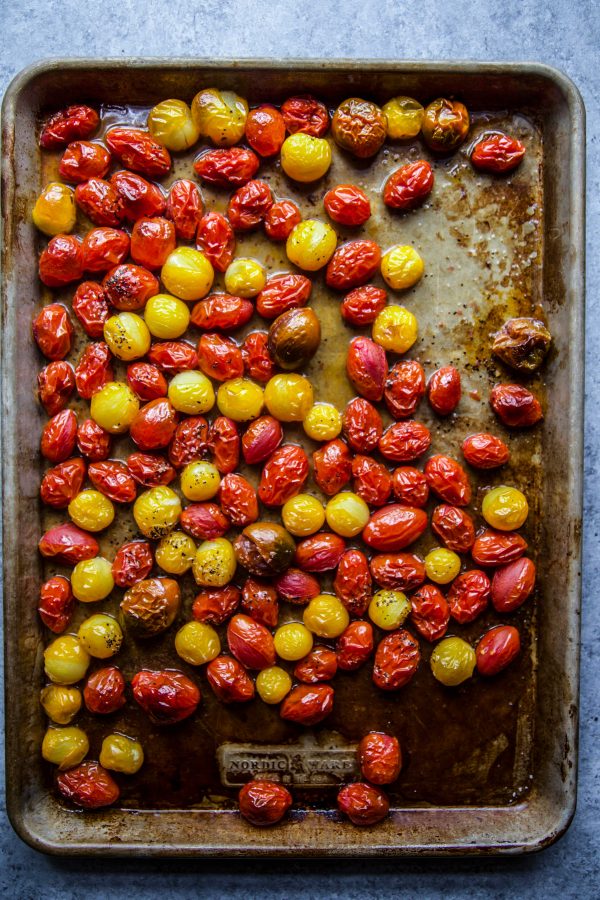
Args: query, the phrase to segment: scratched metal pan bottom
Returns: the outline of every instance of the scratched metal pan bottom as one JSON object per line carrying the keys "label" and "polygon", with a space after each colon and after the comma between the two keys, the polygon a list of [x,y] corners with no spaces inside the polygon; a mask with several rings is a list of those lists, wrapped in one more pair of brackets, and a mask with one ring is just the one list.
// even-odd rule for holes
{"label": "scratched metal pan bottom", "polygon": [[[189,856],[334,856],[422,854],[515,853],[539,849],[563,834],[573,814],[576,794],[582,449],[584,113],[577,89],[559,72],[539,65],[358,61],[58,61],[28,69],[10,85],[3,106],[3,428],[7,781],[9,817],[20,836],[37,849],[58,854]],[[453,362],[464,375],[458,428],[423,416],[438,450],[454,453],[466,432],[493,427],[486,399],[500,373],[489,359],[489,335],[509,315],[542,314],[554,337],[554,351],[534,389],[544,398],[545,424],[527,436],[508,436],[512,454],[506,478],[527,490],[531,508],[526,536],[538,565],[539,584],[535,600],[516,615],[524,649],[518,662],[497,681],[476,681],[449,692],[433,681],[428,670],[429,647],[417,676],[399,695],[384,696],[373,687],[367,670],[339,681],[334,714],[323,727],[306,734],[257,701],[237,711],[222,708],[205,688],[202,715],[168,732],[150,732],[143,716],[133,706],[110,730],[135,729],[145,746],[148,763],[123,791],[119,807],[89,814],[66,808],[53,793],[51,773],[38,755],[45,722],[38,700],[44,641],[34,602],[41,579],[53,570],[42,565],[34,548],[49,520],[38,504],[40,414],[33,385],[40,360],[30,336],[30,320],[44,301],[37,276],[37,239],[29,222],[32,204],[43,183],[56,176],[56,159],[41,156],[34,136],[41,115],[69,103],[89,101],[102,106],[106,121],[144,121],[147,108],[165,97],[190,98],[207,84],[236,90],[252,102],[280,102],[292,94],[313,93],[333,107],[347,96],[363,96],[381,103],[401,93],[426,101],[449,94],[464,101],[472,114],[471,139],[485,129],[505,128],[529,145],[525,164],[509,179],[480,179],[461,157],[435,161],[436,191],[426,210],[384,221],[377,202],[365,233],[382,244],[413,243],[426,260],[426,277],[405,299],[421,323],[417,355],[428,371]],[[399,733],[405,752],[404,771],[391,792],[392,815],[377,827],[362,830],[342,821],[335,811],[335,785],[353,775],[353,749],[361,735],[373,728]],[[351,393],[343,368],[349,334],[327,292],[316,286],[312,302],[321,320],[324,341],[308,372],[319,397],[344,405]],[[253,829],[235,811],[236,790],[257,771],[270,772],[294,786],[295,808],[286,821],[272,829]],[[348,181],[362,184],[374,198],[389,170],[423,149],[389,145],[368,167],[337,154],[330,184]],[[260,171],[278,196],[292,196],[306,216],[321,200],[283,178],[276,164],[265,163]],[[148,649],[134,646],[121,665],[127,678],[147,663],[182,666],[172,655],[171,642]],[[261,258],[270,271],[288,267],[280,251],[249,236],[239,249]],[[105,724],[89,717],[82,722],[97,753]],[[460,632],[468,641],[484,631],[489,621],[480,620]],[[190,176],[190,157],[177,161],[173,177]],[[105,538],[104,553],[124,537],[123,530]],[[219,195],[205,191],[206,206],[219,208]],[[487,480],[474,478],[476,493]]]}

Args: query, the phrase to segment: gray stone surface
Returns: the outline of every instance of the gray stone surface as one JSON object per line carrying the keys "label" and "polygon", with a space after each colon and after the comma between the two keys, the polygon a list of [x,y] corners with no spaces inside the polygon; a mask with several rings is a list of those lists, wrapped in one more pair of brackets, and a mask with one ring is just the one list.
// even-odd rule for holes
{"label": "gray stone surface", "polygon": [[600,831],[598,690],[600,665],[596,642],[600,629],[600,612],[593,587],[598,585],[600,509],[598,501],[600,406],[592,400],[599,387],[597,361],[600,357],[600,308],[596,242],[600,233],[599,69],[600,5],[596,0],[381,0],[271,0],[192,0],[102,1],[97,2],[30,0],[5,0],[0,6],[0,94],[21,67],[49,56],[274,56],[537,60],[562,68],[581,89],[588,112],[588,275],[587,336],[586,503],[579,807],[571,829],[558,844],[535,857],[495,861],[317,862],[127,862],[63,861],[42,857],[18,841],[0,808],[0,894],[20,898],[94,898],[199,897],[290,897],[369,898],[383,897],[505,898],[512,897],[599,897],[598,836]]}

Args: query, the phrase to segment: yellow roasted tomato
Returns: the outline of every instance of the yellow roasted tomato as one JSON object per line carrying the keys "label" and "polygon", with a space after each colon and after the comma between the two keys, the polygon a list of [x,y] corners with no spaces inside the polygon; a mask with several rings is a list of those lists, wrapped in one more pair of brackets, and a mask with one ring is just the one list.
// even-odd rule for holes
{"label": "yellow roasted tomato", "polygon": [[381,273],[388,286],[394,290],[405,290],[414,286],[423,276],[424,268],[423,260],[415,249],[408,245],[397,245],[384,254],[381,261]]}
{"label": "yellow roasted tomato", "polygon": [[406,140],[416,137],[420,132],[424,114],[424,107],[416,100],[407,96],[396,96],[389,101],[381,108],[386,120],[388,137],[397,140]]}
{"label": "yellow roasted tomato", "polygon": [[104,325],[104,338],[112,354],[118,359],[128,361],[139,359],[147,354],[151,344],[151,335],[148,327],[144,319],[132,312],[120,312],[108,319]]}
{"label": "yellow roasted tomato", "polygon": [[221,91],[215,88],[207,88],[198,92],[193,99],[191,108],[193,120],[201,136],[210,139],[215,145],[223,147],[231,146],[239,142],[244,135],[248,110],[247,101],[231,91]]}
{"label": "yellow roasted tomato", "polygon": [[247,378],[239,377],[223,382],[219,387],[217,393],[217,405],[220,412],[225,416],[237,422],[249,421],[258,417],[262,410],[264,399],[263,390],[259,385]]}
{"label": "yellow roasted tomato", "polygon": [[108,527],[114,519],[115,511],[112,502],[101,492],[91,489],[86,489],[75,496],[68,505],[68,511],[73,522],[81,528],[91,532],[98,532]]}
{"label": "yellow roasted tomato", "polygon": [[303,428],[308,437],[316,441],[328,441],[337,437],[340,433],[342,429],[342,418],[341,414],[337,408],[330,403],[319,402],[314,404],[307,414],[303,422]]}
{"label": "yellow roasted tomato", "polygon": [[72,231],[75,225],[76,217],[76,211],[74,193],[67,185],[53,181],[45,187],[39,196],[35,204],[32,215],[34,225],[45,234],[51,236],[68,233]]}
{"label": "yellow roasted tomato", "polygon": [[312,182],[324,176],[327,172],[331,164],[331,150],[327,140],[313,136],[303,132],[298,132],[287,137],[281,148],[281,164],[284,171],[291,179],[304,183]]}
{"label": "yellow roasted tomato", "polygon": [[284,526],[291,534],[300,537],[308,536],[318,531],[322,526],[325,520],[325,511],[320,501],[316,498],[307,494],[298,494],[284,503],[281,513]]}
{"label": "yellow roasted tomato", "polygon": [[181,246],[171,252],[167,258],[161,270],[161,278],[167,290],[176,297],[189,302],[198,300],[206,296],[210,290],[214,279],[214,270],[211,263],[203,253],[191,247]]}
{"label": "yellow roasted tomato", "polygon": [[189,324],[190,318],[190,312],[188,307],[181,299],[165,294],[158,294],[148,299],[144,312],[144,320],[152,336],[165,340],[173,340],[184,334]]}
{"label": "yellow roasted tomato", "polygon": [[412,347],[418,337],[418,323],[414,314],[404,307],[396,305],[391,305],[384,308],[377,316],[373,325],[372,333],[374,341],[388,351],[398,354],[404,354]]}
{"label": "yellow roasted tomato", "polygon": [[268,381],[264,393],[264,402],[270,414],[281,422],[303,421],[307,415],[313,404],[313,392],[311,383],[306,377],[293,373],[283,373],[274,376]]}
{"label": "yellow roasted tomato", "polygon": [[476,654],[472,647],[462,639],[458,637],[448,637],[439,642],[434,649],[430,659],[430,663],[433,675],[439,681],[446,686],[457,686],[472,676],[476,662]]}
{"label": "yellow roasted tomato", "polygon": [[232,295],[244,298],[251,298],[257,296],[265,286],[266,280],[266,272],[263,266],[255,259],[241,257],[233,260],[226,270],[224,276],[225,287],[227,292]]}
{"label": "yellow roasted tomato", "polygon": [[104,430],[113,434],[126,432],[139,411],[139,400],[129,386],[123,382],[109,382],[91,397],[91,418]]}
{"label": "yellow roasted tomato", "polygon": [[185,102],[175,99],[169,99],[160,102],[150,110],[147,121],[148,129],[155,140],[170,150],[176,152],[186,150],[198,141],[201,132],[193,119],[191,109]]}
{"label": "yellow roasted tomato", "polygon": [[503,531],[510,531],[520,528],[526,520],[528,515],[528,502],[524,494],[516,488],[502,485],[491,490],[485,495],[482,505],[482,514],[487,523],[493,528]]}
{"label": "yellow roasted tomato", "polygon": [[306,271],[316,271],[324,267],[330,260],[336,248],[337,242],[337,235],[331,226],[318,220],[307,219],[294,227],[286,242],[286,251],[288,258],[293,264]]}
{"label": "yellow roasted tomato", "polygon": [[168,534],[178,522],[181,511],[181,502],[177,494],[169,486],[157,486],[151,488],[138,496],[134,504],[133,514],[136,523],[143,535],[153,540],[159,540]]}

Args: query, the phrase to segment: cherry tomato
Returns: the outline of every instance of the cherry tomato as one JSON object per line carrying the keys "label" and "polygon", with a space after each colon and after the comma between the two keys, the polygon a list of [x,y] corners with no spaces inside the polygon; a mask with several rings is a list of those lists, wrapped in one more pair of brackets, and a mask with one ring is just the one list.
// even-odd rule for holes
{"label": "cherry tomato", "polygon": [[467,553],[472,547],[475,540],[475,527],[471,516],[462,509],[448,504],[441,504],[434,509],[431,522],[432,530],[439,536],[446,547],[451,550],[458,553]]}
{"label": "cherry tomato", "polygon": [[200,689],[187,677],[183,673],[172,670],[159,671],[143,670],[134,675],[131,683],[135,700],[148,715],[153,723],[157,725],[170,725],[189,717],[194,713],[201,699]]}
{"label": "cherry tomato", "polygon": [[75,377],[78,394],[84,399],[89,399],[108,382],[115,380],[111,362],[112,358],[108,346],[103,342],[87,344],[75,369]]}
{"label": "cherry tomato", "polygon": [[100,120],[98,113],[91,107],[83,105],[72,105],[52,115],[45,123],[40,136],[39,143],[42,148],[48,150],[57,149],[77,139],[85,139],[91,136],[98,127]]}
{"label": "cherry tomato", "polygon": [[367,456],[358,455],[353,458],[352,466],[353,486],[353,491],[368,504],[372,506],[383,506],[389,498],[392,491],[392,476],[386,467],[381,463]]}
{"label": "cherry tomato", "polygon": [[516,139],[501,133],[497,133],[489,136],[484,136],[475,146],[470,155],[471,162],[476,169],[489,173],[504,173],[514,170],[521,162],[526,152],[524,145]]}
{"label": "cherry tomato", "polygon": [[273,204],[273,199],[270,187],[267,183],[257,180],[251,180],[237,190],[230,199],[227,211],[227,216],[234,230],[242,231],[249,230],[257,226],[264,220],[266,215]]}
{"label": "cherry tomato", "polygon": [[225,331],[235,330],[246,324],[251,318],[254,313],[254,306],[249,300],[226,294],[213,294],[197,303],[192,309],[191,322],[200,329],[210,331],[216,330]]}
{"label": "cherry tomato", "polygon": [[377,687],[383,690],[397,690],[405,686],[414,677],[420,661],[420,651],[418,643],[407,630],[401,628],[383,638],[376,650],[373,674],[373,680]]}
{"label": "cherry tomato", "polygon": [[41,352],[50,360],[62,360],[70,351],[72,342],[73,328],[66,309],[61,304],[49,304],[42,309],[33,321],[33,335]]}
{"label": "cherry tomato", "polygon": [[92,339],[103,337],[103,330],[104,324],[110,315],[110,311],[106,295],[100,284],[91,281],[81,282],[77,288],[72,303],[73,311],[77,317],[86,333]]}
{"label": "cherry tomato", "polygon": [[310,573],[319,573],[336,569],[346,548],[346,544],[343,538],[335,534],[324,532],[320,532],[298,542],[295,555],[295,563],[301,569]]}
{"label": "cherry tomato", "polygon": [[69,624],[74,610],[74,599],[69,580],[63,576],[53,576],[41,586],[38,612],[44,624],[54,633],[59,634],[65,631]]}
{"label": "cherry tomato", "polygon": [[373,323],[386,304],[387,300],[387,293],[384,289],[371,285],[365,285],[351,290],[343,301],[340,308],[342,318],[350,324],[358,327],[362,327]]}
{"label": "cherry tomato", "polygon": [[340,789],[337,802],[339,811],[348,817],[353,824],[359,826],[371,826],[381,822],[389,813],[389,801],[382,791],[365,783],[356,782],[345,786]]}
{"label": "cherry tomato", "polygon": [[423,560],[414,554],[406,553],[395,553],[391,554],[377,554],[372,557],[370,563],[370,570],[373,578],[379,586],[385,589],[400,591],[409,591],[423,584],[425,577],[425,568]]}
{"label": "cherry tomato", "polygon": [[393,209],[408,210],[414,209],[421,205],[430,194],[434,184],[434,175],[430,164],[422,159],[418,161],[404,165],[391,174],[384,185],[383,198],[385,205]]}
{"label": "cherry tomato", "polygon": [[252,332],[246,336],[240,348],[244,364],[244,370],[249,377],[261,383],[266,383],[275,373],[275,364],[268,348],[268,343],[269,337],[267,332]]}
{"label": "cherry tomato", "polygon": [[130,239],[127,233],[119,229],[104,227],[90,229],[83,241],[83,265],[85,270],[91,272],[106,272],[122,262],[129,255]]}
{"label": "cherry tomato", "polygon": [[250,483],[241,475],[229,473],[224,476],[221,482],[219,490],[219,501],[224,512],[235,526],[245,527],[258,519],[259,512],[256,492]]}
{"label": "cherry tomato", "polygon": [[194,170],[200,179],[210,184],[223,187],[241,187],[253,178],[259,167],[259,159],[253,151],[242,147],[231,147],[205,151],[194,161]]}
{"label": "cherry tomato", "polygon": [[402,765],[402,756],[399,742],[396,737],[384,733],[372,732],[363,737],[359,743],[357,751],[358,760],[363,777],[370,782],[377,785],[388,784],[396,780],[399,776]]}
{"label": "cherry tomato", "polygon": [[265,232],[271,240],[281,242],[286,241],[296,225],[301,221],[301,214],[296,204],[290,200],[281,200],[275,202],[266,214],[264,221]]}
{"label": "cherry tomato", "polygon": [[221,588],[207,589],[198,594],[193,602],[192,613],[194,619],[201,622],[218,625],[222,624],[235,612],[239,605],[241,597],[240,590],[231,584]]}
{"label": "cherry tomato", "polygon": [[245,461],[252,465],[265,461],[277,448],[281,444],[283,437],[283,431],[279,422],[271,416],[262,416],[250,422],[242,439],[242,451]]}
{"label": "cherry tomato", "polygon": [[261,670],[275,664],[275,652],[272,635],[266,627],[248,616],[241,614],[236,614],[230,619],[227,629],[227,639],[230,651],[245,667],[254,670]]}
{"label": "cherry tomato", "polygon": [[43,503],[57,509],[66,508],[74,497],[80,492],[86,475],[86,464],[81,458],[73,458],[64,461],[46,471],[41,482],[40,495]]}
{"label": "cherry tomato", "polygon": [[208,446],[213,458],[213,462],[221,474],[227,474],[234,471],[238,467],[240,455],[240,439],[237,427],[234,421],[224,416],[219,416],[212,423],[209,430]]}
{"label": "cherry tomato", "polygon": [[306,684],[313,684],[326,681],[330,681],[336,674],[338,665],[336,653],[332,650],[323,646],[317,646],[305,657],[297,663],[294,669],[294,677],[298,680]]}
{"label": "cherry tomato", "polygon": [[92,178],[85,182],[78,184],[75,190],[75,201],[85,215],[97,226],[118,227],[124,216],[122,204],[119,195],[110,182],[99,178]]}
{"label": "cherry tomato", "polygon": [[108,272],[102,283],[108,301],[120,311],[133,311],[143,308],[148,299],[159,292],[159,284],[157,278],[146,269],[140,266],[129,264],[121,264]]}
{"label": "cherry tomato", "polygon": [[456,409],[461,397],[461,380],[459,371],[453,366],[447,366],[439,369],[431,376],[427,386],[427,393],[429,402],[434,411],[439,415],[448,415]]}
{"label": "cherry tomato", "polygon": [[114,502],[123,503],[132,502],[136,496],[136,484],[126,465],[119,461],[104,461],[90,464],[88,471],[88,475],[94,487]]}
{"label": "cherry tomato", "polygon": [[195,348],[183,341],[161,341],[153,343],[147,354],[148,361],[160,370],[169,374],[175,374],[179,372],[197,368],[198,360]]}
{"label": "cherry tomato", "polygon": [[65,409],[53,416],[43,428],[41,442],[41,453],[45,458],[54,463],[62,462],[72,455],[77,440],[77,419],[72,409]]}
{"label": "cherry tomato", "polygon": [[527,549],[527,543],[523,537],[515,532],[500,532],[490,529],[486,529],[477,536],[471,552],[472,557],[477,565],[490,566],[494,567],[504,565],[520,558]]}
{"label": "cherry tomato", "polygon": [[244,372],[244,364],[241,350],[231,339],[216,333],[212,334],[202,334],[198,346],[198,353],[199,367],[207,376],[221,382],[241,376]]}
{"label": "cherry tomato", "polygon": [[389,411],[395,419],[408,418],[414,414],[425,392],[425,374],[423,368],[419,362],[412,360],[402,360],[394,365],[389,372],[385,387],[384,398]]}
{"label": "cherry tomato", "polygon": [[118,587],[126,589],[147,578],[154,564],[154,560],[151,545],[145,541],[130,541],[121,545],[117,551],[112,564],[112,573],[115,583]]}
{"label": "cherry tomato", "polygon": [[150,217],[162,215],[165,211],[166,201],[163,193],[158,186],[148,181],[140,175],[133,172],[120,171],[113,174],[110,181],[120,200],[123,217],[134,222],[142,217]]}
{"label": "cherry tomato", "polygon": [[292,804],[292,798],[288,790],[281,784],[265,780],[258,780],[250,782],[242,787],[239,794],[239,806],[241,815],[255,826],[266,826],[278,823]]}
{"label": "cherry tomato", "polygon": [[516,657],[520,651],[520,638],[518,630],[512,626],[502,625],[493,628],[484,634],[475,648],[476,658],[476,664],[479,674],[488,677],[495,676],[505,669]]}
{"label": "cherry tomato", "polygon": [[425,584],[411,596],[411,623],[421,636],[430,642],[434,642],[445,635],[450,618],[450,610],[445,597],[437,586],[430,584]]}
{"label": "cherry tomato", "polygon": [[367,239],[358,239],[348,242],[337,248],[328,264],[326,272],[326,282],[328,286],[337,290],[348,290],[363,285],[375,275],[379,268],[381,257],[381,251],[379,247],[374,241]]}
{"label": "cherry tomato", "polygon": [[127,369],[127,383],[141,401],[147,401],[154,400],[167,395],[168,386],[166,380],[158,368],[152,364],[141,362],[136,362],[129,365]]}
{"label": "cherry tomato", "polygon": [[[228,220],[220,213],[213,211],[204,215],[198,223],[196,234],[196,248],[202,252],[217,271],[224,273],[233,260],[236,246],[236,241],[232,226]],[[211,298],[207,298],[200,303],[205,303]]]}
{"label": "cherry tomato", "polygon": [[400,504],[390,504],[372,514],[362,534],[363,540],[371,547],[380,551],[400,551],[416,540],[427,527],[427,515],[422,509],[407,507]]}
{"label": "cherry tomato", "polygon": [[351,340],[348,350],[346,365],[348,377],[356,390],[361,396],[371,401],[379,401],[383,397],[388,371],[388,364],[384,349],[369,338],[365,337],[356,337]]}
{"label": "cherry tomato", "polygon": [[414,467],[406,466],[394,469],[393,478],[393,488],[394,496],[401,502],[410,506],[421,507],[426,504],[429,496],[429,486],[423,473]]}
{"label": "cherry tomato", "polygon": [[468,437],[463,441],[462,450],[466,461],[472,466],[479,469],[489,469],[496,468],[506,463],[510,456],[509,448],[501,439],[493,435],[485,433],[478,433]]}
{"label": "cherry tomato", "polygon": [[348,446],[341,439],[334,439],[324,444],[312,454],[313,462],[313,477],[318,487],[328,496],[332,496],[340,491],[350,480],[352,473],[352,458]]}
{"label": "cherry tomato", "polygon": [[53,416],[65,408],[75,388],[75,378],[72,366],[63,360],[59,360],[50,363],[42,369],[38,375],[38,394],[40,402],[49,416]]}
{"label": "cherry tomato", "polygon": [[59,175],[64,181],[74,183],[81,183],[93,178],[103,179],[107,173],[111,162],[111,156],[104,146],[98,143],[83,141],[74,141],[67,146],[64,152],[59,165]]}
{"label": "cherry tomato", "polygon": [[39,278],[47,287],[61,287],[71,282],[79,280],[83,274],[83,252],[81,240],[72,235],[59,234],[51,238],[46,248],[41,254],[39,262]]}
{"label": "cherry tomato", "polygon": [[203,213],[203,201],[198,187],[191,181],[181,178],[173,183],[168,193],[165,216],[173,222],[177,238],[187,241],[192,241],[196,234],[197,228]]}
{"label": "cherry tomato", "polygon": [[532,593],[535,586],[536,568],[532,560],[525,558],[521,558],[497,569],[492,579],[491,590],[491,598],[495,610],[500,613],[510,613],[522,605]]}
{"label": "cherry tomato", "polygon": [[307,573],[295,568],[289,568],[275,579],[274,585],[279,596],[287,602],[297,605],[304,605],[308,604],[310,600],[319,595],[321,591],[320,585],[317,579]]}
{"label": "cherry tomato", "polygon": [[112,805],[119,799],[120,791],[118,786],[108,771],[95,761],[86,760],[75,767],[58,774],[56,780],[57,787],[61,795],[75,804],[86,809],[96,809]]}
{"label": "cherry tomato", "polygon": [[371,212],[370,202],[364,191],[352,184],[340,184],[326,193],[323,200],[326,211],[330,218],[337,223],[348,226],[356,226],[363,225],[370,218]]}
{"label": "cherry tomato", "polygon": [[342,634],[336,640],[336,652],[338,668],[344,671],[354,671],[362,666],[369,658],[373,652],[374,644],[373,629],[370,623],[362,620],[351,622]]}
{"label": "cherry tomato", "polygon": [[82,455],[93,461],[100,461],[105,459],[109,456],[112,444],[111,436],[91,419],[87,419],[77,428],[77,446]]}
{"label": "cherry tomato", "polygon": [[143,406],[136,415],[130,427],[130,435],[133,441],[144,451],[150,451],[168,446],[174,436],[177,425],[178,416],[170,401],[163,397],[151,401]]}
{"label": "cherry tomato", "polygon": [[541,404],[534,394],[524,387],[516,384],[499,384],[492,389],[490,397],[490,405],[503,424],[509,427],[529,427],[535,424],[543,418]]}
{"label": "cherry tomato", "polygon": [[151,270],[160,268],[176,246],[176,238],[175,225],[167,218],[154,217],[156,218],[138,218],[133,227],[131,237],[131,256],[135,263]]}
{"label": "cherry tomato", "polygon": [[329,115],[325,105],[310,95],[289,97],[281,106],[281,112],[287,131],[291,134],[302,132],[317,137],[321,137],[327,132],[329,125]]}
{"label": "cherry tomato", "polygon": [[426,452],[431,443],[431,436],[429,431],[423,424],[413,420],[408,420],[395,423],[386,429],[378,445],[379,450],[384,457],[395,462],[410,462],[415,460]]}
{"label": "cherry tomato", "polygon": [[249,577],[244,584],[242,592],[241,608],[246,615],[268,628],[274,628],[278,625],[279,608],[276,590],[270,585]]}
{"label": "cherry tomato", "polygon": [[308,476],[309,470],[308,459],[303,449],[297,445],[285,444],[275,451],[265,465],[262,472],[257,495],[266,506],[281,506],[294,495],[300,492]]}
{"label": "cherry tomato", "polygon": [[52,558],[57,562],[73,565],[83,560],[90,559],[98,555],[100,546],[94,537],[71,523],[65,523],[50,528],[41,538],[38,545],[40,553],[45,557]]}
{"label": "cherry tomato", "polygon": [[344,412],[342,426],[344,436],[352,449],[360,453],[369,453],[376,448],[383,432],[381,416],[377,410],[369,401],[362,398],[354,398],[347,406]]}
{"label": "cherry tomato", "polygon": [[218,656],[209,662],[206,671],[207,680],[213,691],[219,700],[224,703],[247,702],[253,698],[255,692],[254,683],[244,668],[237,660],[223,656]]}
{"label": "cherry tomato", "polygon": [[123,164],[127,168],[152,178],[160,178],[169,173],[171,166],[171,158],[168,150],[156,142],[149,133],[140,129],[125,127],[113,127],[106,133],[105,140],[110,150]]}
{"label": "cherry tomato", "polygon": [[372,598],[372,582],[367,559],[364,553],[357,549],[348,549],[340,557],[335,578],[333,582],[333,588],[336,595],[342,602],[350,614],[358,616],[363,616]]}
{"label": "cherry tomato", "polygon": [[209,444],[208,446],[209,433],[207,420],[203,416],[188,417],[178,424],[169,448],[169,461],[177,468],[182,468],[191,462],[205,458],[208,454]]}
{"label": "cherry tomato", "polygon": [[278,153],[284,141],[286,128],[282,114],[274,107],[266,103],[248,112],[245,129],[246,138],[251,147],[261,156],[268,157]]}
{"label": "cherry tomato", "polygon": [[488,606],[491,591],[490,580],[484,572],[479,570],[470,570],[459,575],[452,583],[447,595],[447,601],[452,618],[461,624],[469,623],[479,616]]}
{"label": "cherry tomato", "polygon": [[424,468],[424,472],[429,488],[448,504],[455,506],[467,506],[471,499],[471,488],[468,475],[458,462],[449,457],[439,454],[428,459]]}
{"label": "cherry tomato", "polygon": [[272,319],[291,309],[304,307],[308,301],[312,288],[312,282],[305,276],[294,273],[285,273],[268,278],[265,287],[258,295],[256,303],[256,311],[265,318]]}
{"label": "cherry tomato", "polygon": [[121,672],[117,667],[112,666],[97,670],[89,676],[83,691],[84,704],[90,713],[106,715],[116,712],[126,704],[125,689],[125,680]]}
{"label": "cherry tomato", "polygon": [[287,695],[280,707],[280,716],[284,719],[307,727],[315,725],[324,720],[333,711],[334,697],[334,691],[332,686],[321,684],[315,685],[298,685]]}
{"label": "cherry tomato", "polygon": [[135,452],[129,455],[127,459],[127,466],[130,473],[136,482],[146,487],[153,487],[170,484],[176,477],[176,471],[163,456]]}
{"label": "cherry tomato", "polygon": [[231,525],[230,521],[218,505],[211,502],[193,503],[187,506],[180,515],[180,527],[188,534],[197,539],[206,540],[213,540],[225,536]]}

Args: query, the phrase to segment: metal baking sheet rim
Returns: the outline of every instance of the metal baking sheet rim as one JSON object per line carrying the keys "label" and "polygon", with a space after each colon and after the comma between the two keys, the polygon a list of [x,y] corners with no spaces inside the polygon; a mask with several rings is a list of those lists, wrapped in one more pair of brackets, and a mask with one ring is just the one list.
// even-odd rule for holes
{"label": "metal baking sheet rim", "polygon": [[[446,62],[383,60],[272,60],[134,59],[49,60],[28,67],[11,82],[2,105],[2,202],[3,210],[2,279],[2,434],[6,731],[7,811],[16,833],[35,850],[57,855],[150,856],[358,856],[516,854],[541,850],[565,833],[575,813],[576,794],[581,583],[581,542],[583,447],[583,355],[577,349],[584,346],[584,266],[585,112],[580,94],[569,78],[555,68],[535,63],[458,61]],[[37,78],[60,71],[74,75],[86,69],[123,70],[161,69],[167,71],[201,68],[205,70],[247,72],[258,69],[325,71],[402,75],[509,77],[537,78],[558,92],[569,116],[569,255],[565,267],[571,306],[568,312],[571,379],[566,425],[570,432],[569,495],[568,597],[563,628],[567,641],[562,687],[571,702],[562,710],[564,730],[564,800],[558,805],[534,790],[526,802],[506,807],[413,808],[392,810],[388,822],[373,829],[359,829],[341,823],[333,813],[292,812],[287,823],[271,830],[254,830],[232,812],[191,810],[126,811],[127,823],[119,809],[89,816],[55,807],[54,816],[68,816],[71,825],[81,823],[79,839],[73,833],[67,844],[44,835],[40,811],[27,805],[20,778],[24,754],[18,744],[18,721],[12,700],[19,690],[17,661],[22,638],[11,598],[24,587],[25,570],[17,532],[11,527],[19,506],[15,476],[21,458],[12,415],[17,406],[18,357],[13,314],[17,297],[16,238],[12,213],[16,194],[15,119],[19,97]],[[519,816],[529,821],[528,834],[513,835]],[[188,838],[168,839],[180,829],[183,815]],[[199,825],[203,841],[189,839]],[[152,840],[147,837],[150,825],[155,833]]]}

